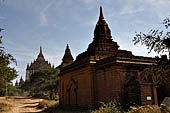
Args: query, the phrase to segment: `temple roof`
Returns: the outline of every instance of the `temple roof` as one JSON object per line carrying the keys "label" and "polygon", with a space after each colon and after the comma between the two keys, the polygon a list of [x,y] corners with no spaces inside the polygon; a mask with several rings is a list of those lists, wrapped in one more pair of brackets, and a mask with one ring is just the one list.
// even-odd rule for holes
{"label": "temple roof", "polygon": [[31,65],[27,64],[27,69],[26,67],[27,70],[32,69],[44,69],[51,68],[51,64],[47,61],[45,59],[42,51],[42,47],[40,45],[40,51],[37,57],[38,58],[29,64]]}
{"label": "temple roof", "polygon": [[87,49],[87,51],[86,51],[81,54],[77,56],[76,60],[78,60],[86,58],[88,56],[99,56],[100,58],[104,58],[115,55],[118,50],[119,47],[116,42],[112,41],[111,31],[110,30],[107,23],[106,22],[103,15],[102,7],[100,7],[100,13],[99,18],[94,31],[94,37],[92,43],[90,43]]}
{"label": "temple roof", "polygon": [[144,67],[150,65],[155,64],[155,59],[153,58],[146,57],[134,56],[131,51],[124,50],[118,49],[119,47],[117,43],[112,40],[111,32],[104,18],[103,14],[102,7],[100,7],[100,13],[99,18],[94,31],[94,37],[92,43],[90,43],[86,51],[78,55],[76,59],[72,64],[67,66],[62,69],[59,76],[65,75],[63,74],[69,72],[90,65],[88,64],[93,65],[96,67],[94,68],[99,68],[112,65],[116,65],[131,66],[136,67],[134,66]]}
{"label": "temple roof", "polygon": [[67,44],[65,51],[65,53],[62,59],[63,63],[66,63],[73,62],[74,59],[73,58],[70,51],[69,45]]}
{"label": "temple roof", "polygon": [[72,63],[73,63],[74,60],[71,54],[71,53],[68,43],[65,50],[65,53],[62,59],[62,61],[61,65],[57,66],[61,69],[66,66]]}

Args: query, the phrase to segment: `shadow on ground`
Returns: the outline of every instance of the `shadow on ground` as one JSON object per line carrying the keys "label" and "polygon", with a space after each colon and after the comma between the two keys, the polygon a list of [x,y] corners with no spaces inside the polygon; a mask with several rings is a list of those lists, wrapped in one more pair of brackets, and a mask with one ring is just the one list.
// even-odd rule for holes
{"label": "shadow on ground", "polygon": [[25,106],[22,108],[37,108],[39,106],[37,105],[33,106]]}
{"label": "shadow on ground", "polygon": [[26,104],[38,104],[40,102],[31,102],[29,103],[23,103]]}
{"label": "shadow on ground", "polygon": [[24,113],[91,113],[92,110],[90,109],[85,108],[71,107],[65,106],[67,107],[56,106],[58,107],[53,107],[45,109],[44,111],[38,112],[21,112]]}
{"label": "shadow on ground", "polygon": [[[59,106],[57,103],[56,105],[49,107],[40,112],[20,112],[23,113],[91,113],[91,110],[87,108],[74,107],[68,106],[66,106],[62,107],[64,106]],[[31,108],[39,110],[41,110],[41,108],[39,108],[39,102],[25,102],[22,104],[26,105],[21,108]],[[37,98],[27,97],[11,97],[11,99],[21,100],[26,99],[28,99],[33,100]]]}

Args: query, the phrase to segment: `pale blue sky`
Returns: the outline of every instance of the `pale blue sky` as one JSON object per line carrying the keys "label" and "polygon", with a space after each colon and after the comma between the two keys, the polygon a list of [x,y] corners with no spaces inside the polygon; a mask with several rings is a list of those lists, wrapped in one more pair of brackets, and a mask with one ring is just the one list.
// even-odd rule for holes
{"label": "pale blue sky", "polygon": [[163,19],[170,14],[170,2],[167,0],[6,0],[3,2],[1,0],[0,9],[0,26],[6,30],[2,33],[3,37],[3,41],[6,51],[12,54],[17,60],[18,64],[16,67],[19,75],[18,80],[22,75],[25,80],[25,75],[26,65],[35,59],[39,53],[39,49],[40,45],[42,46],[44,55],[46,60],[57,66],[61,63],[61,60],[63,56],[66,44],[68,43],[71,49],[72,54],[75,60],[77,55],[83,52],[87,49],[88,45],[93,39],[93,32],[98,19],[99,13],[99,7],[102,6],[105,19],[108,24],[111,31],[112,36],[113,40],[117,42],[121,49],[129,50],[133,52],[134,55],[145,56],[154,56],[157,54],[153,53],[148,55],[147,51],[145,47],[140,45],[134,46],[132,40],[135,35],[135,32],[143,32],[147,33],[151,28],[158,29]]}

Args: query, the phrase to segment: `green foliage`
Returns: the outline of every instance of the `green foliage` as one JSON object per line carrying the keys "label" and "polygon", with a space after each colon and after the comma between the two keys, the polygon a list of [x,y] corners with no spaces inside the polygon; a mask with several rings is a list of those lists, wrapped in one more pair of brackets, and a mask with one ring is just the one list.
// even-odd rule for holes
{"label": "green foliage", "polygon": [[[141,44],[146,46],[149,51],[149,53],[153,50],[159,54],[161,53],[164,54],[165,52],[168,53],[169,57],[169,61],[168,59],[164,60],[158,58],[158,60],[157,64],[147,68],[142,71],[141,76],[143,80],[147,80],[149,82],[153,82],[153,84],[157,87],[163,86],[164,85],[168,83],[169,83],[170,79],[170,44],[170,30],[169,32],[170,24],[170,14],[169,17],[168,17],[164,19],[162,24],[164,25],[165,29],[166,30],[150,30],[148,34],[142,33],[136,33],[136,35],[133,40],[134,44],[141,43]],[[163,56],[164,58],[164,55]]]}
{"label": "green foliage", "polygon": [[22,88],[29,92],[29,95],[36,97],[39,97],[51,99],[55,99],[57,91],[58,91],[58,77],[57,75],[59,74],[59,70],[57,69],[53,69],[52,67],[51,69],[35,72],[35,73],[31,75],[30,80],[31,81],[28,81],[24,84]]}
{"label": "green foliage", "polygon": [[146,45],[147,49],[149,49],[149,53],[153,50],[159,54],[162,52],[162,53],[167,52],[168,52],[170,56],[170,33],[169,29],[170,25],[170,14],[168,18],[167,16],[167,18],[163,20],[163,25],[165,25],[166,30],[162,31],[164,30],[150,30],[148,34],[143,33],[139,32],[141,33],[136,33],[136,35],[133,40],[134,44],[136,44],[140,42],[142,45]]}
{"label": "green foliage", "polygon": [[99,109],[99,110],[92,111],[92,113],[123,113],[123,109],[122,109],[120,104],[115,101],[112,101],[106,104],[104,103],[100,103],[102,104],[100,108]]}
{"label": "green foliage", "polygon": [[163,86],[169,83],[170,83],[170,69],[169,71],[170,65],[154,65],[150,67],[145,69],[142,71],[141,76],[143,80],[151,80],[147,82],[153,83],[154,86],[158,87]]}
{"label": "green foliage", "polygon": [[134,107],[129,107],[131,108],[127,111],[126,111],[123,109],[122,108],[120,104],[119,105],[116,101],[112,101],[106,104],[102,103],[102,105],[99,109],[99,110],[92,111],[91,113],[162,113],[160,107],[156,105],[149,105]]}
{"label": "green foliage", "polygon": [[[16,79],[17,73],[15,69],[10,67],[9,65],[12,63],[16,63],[16,61],[12,55],[5,52],[4,49],[2,42],[2,36],[0,36],[0,96],[4,95],[5,93],[6,82],[9,86],[9,82],[10,84],[12,79],[13,80],[15,77]],[[3,29],[0,29],[0,33],[2,30]]]}
{"label": "green foliage", "polygon": [[162,104],[161,104],[160,108],[162,113],[169,113],[170,111],[170,107],[168,105]]}
{"label": "green foliage", "polygon": [[163,24],[164,24],[166,29],[168,29],[170,26],[170,14],[169,17],[168,17],[163,20]]}
{"label": "green foliage", "polygon": [[24,91],[19,88],[21,87],[10,85],[8,85],[8,96],[26,96],[25,92]]}

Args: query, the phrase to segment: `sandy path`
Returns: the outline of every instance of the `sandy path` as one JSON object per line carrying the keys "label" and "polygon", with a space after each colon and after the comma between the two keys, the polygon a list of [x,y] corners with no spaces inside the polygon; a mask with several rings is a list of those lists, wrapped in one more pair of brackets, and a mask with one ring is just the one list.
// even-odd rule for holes
{"label": "sandy path", "polygon": [[38,99],[22,97],[9,97],[9,98],[7,101],[4,97],[0,97],[0,102],[8,103],[8,104],[12,105],[12,106],[11,110],[6,112],[1,112],[4,113],[35,113],[35,112],[37,113],[43,111],[43,109],[37,109],[37,105],[38,105],[41,100],[42,102],[42,99]]}

